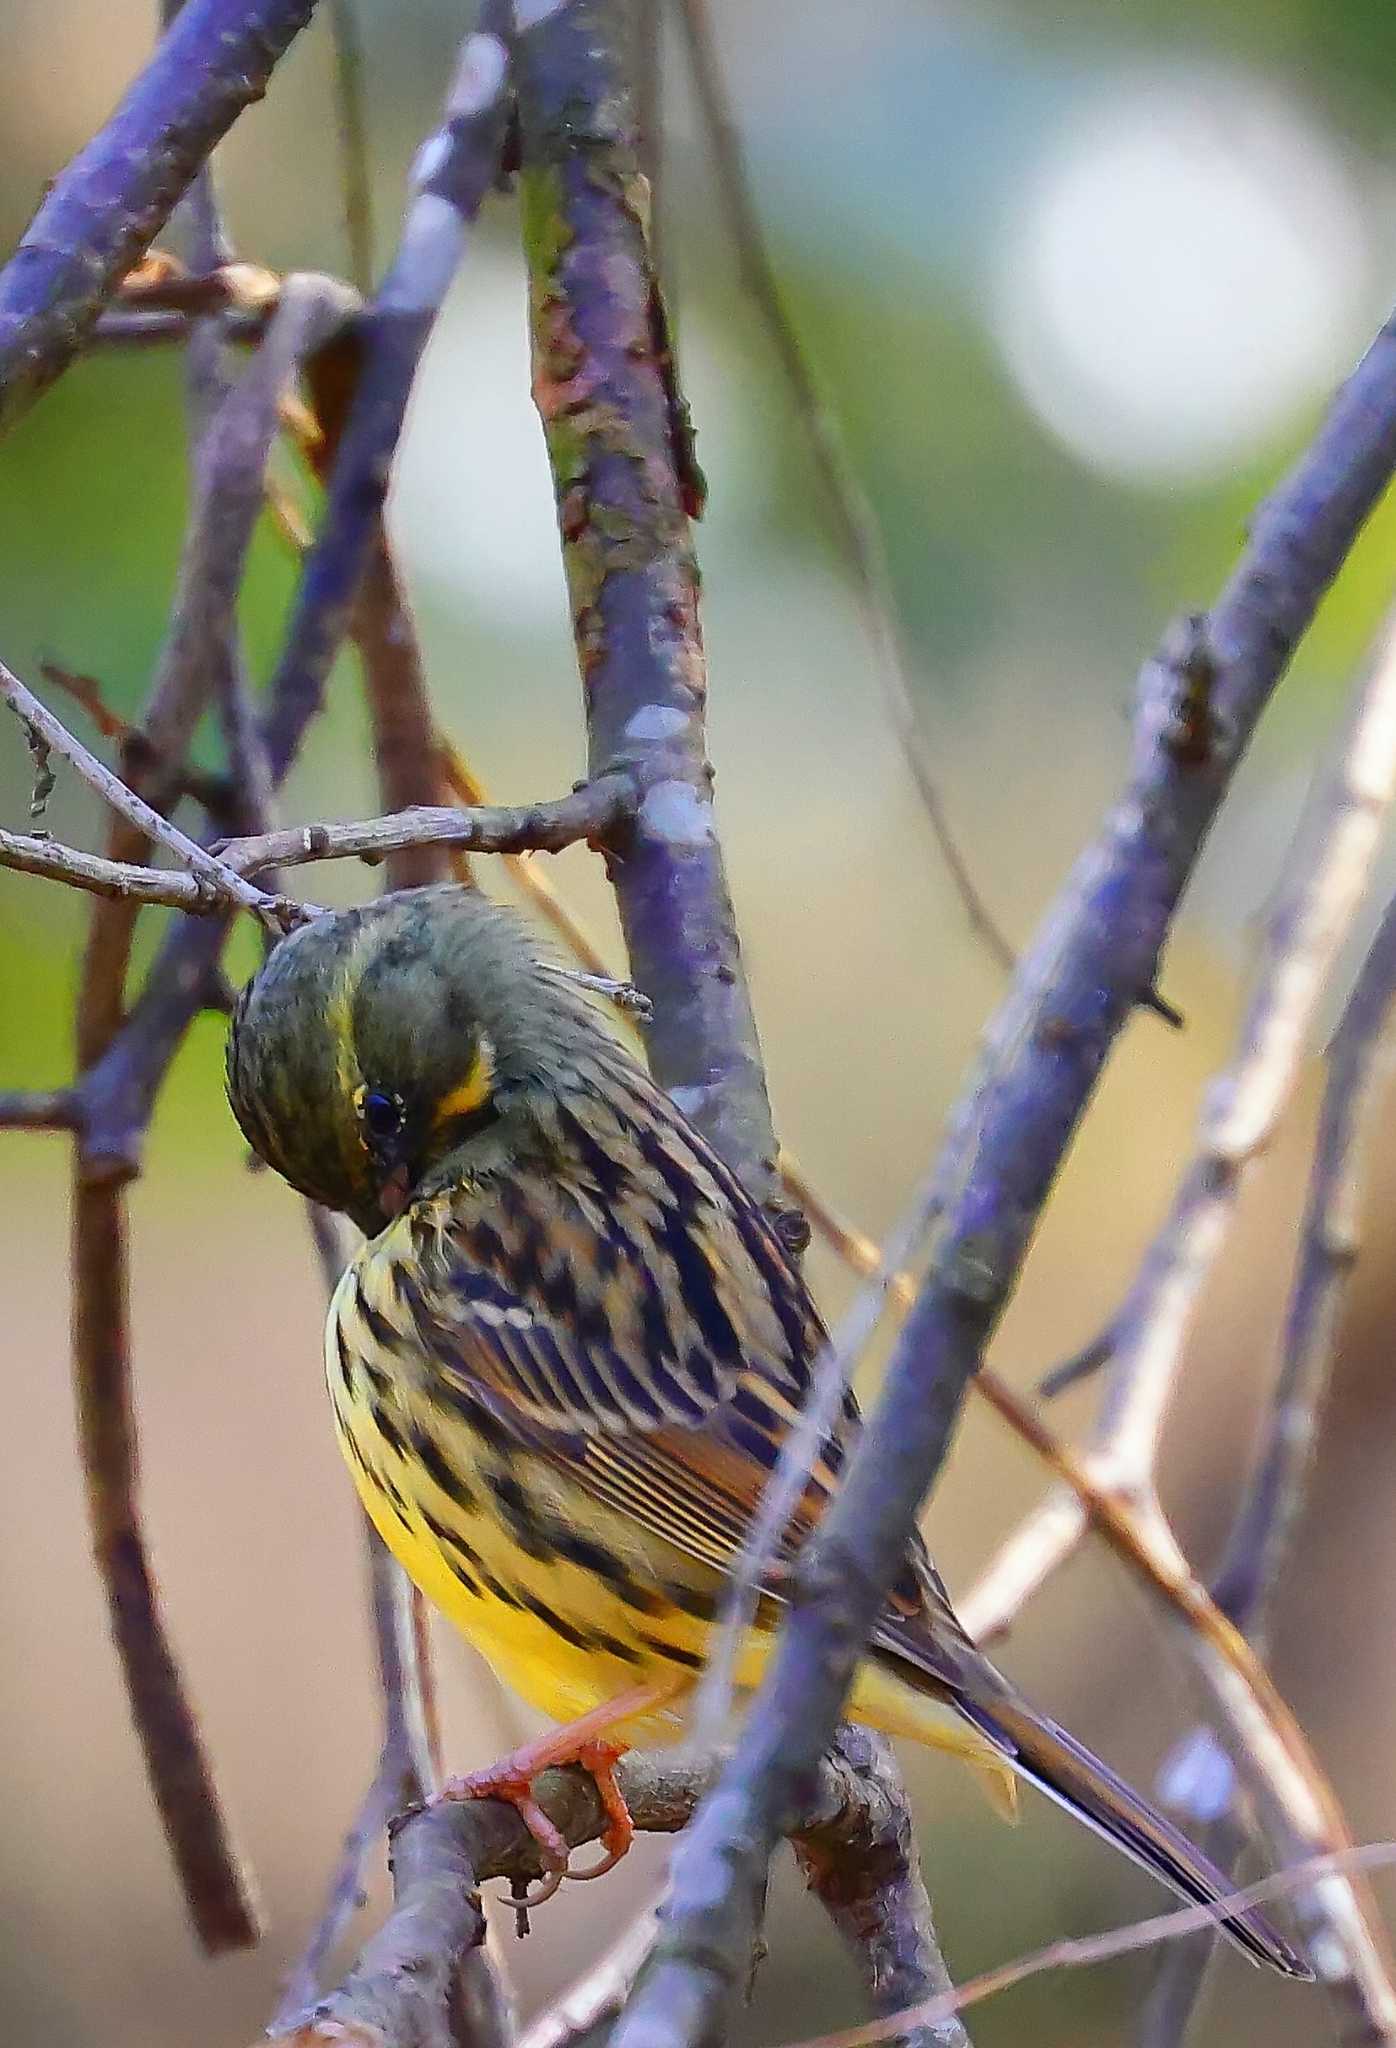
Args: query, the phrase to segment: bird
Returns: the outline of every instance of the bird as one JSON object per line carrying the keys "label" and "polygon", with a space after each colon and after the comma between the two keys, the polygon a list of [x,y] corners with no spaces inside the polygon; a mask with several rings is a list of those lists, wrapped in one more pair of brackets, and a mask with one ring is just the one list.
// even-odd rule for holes
{"label": "bird", "polygon": [[[769,1215],[642,1065],[591,995],[546,955],[521,919],[474,887],[444,883],[386,894],[359,908],[316,916],[280,941],[239,997],[229,1032],[226,1075],[231,1109],[254,1151],[306,1198],[348,1216],[365,1235],[329,1303],[323,1359],[338,1438],[368,1517],[412,1580],[520,1696],[559,1726],[496,1764],[453,1781],[443,1795],[511,1797],[537,1837],[548,1881],[601,1874],[626,1850],[632,1824],[612,1768],[625,1747],[678,1737],[719,1616],[724,1590],[786,1435],[799,1419],[827,1334],[797,1262]],[[1071,1735],[1033,1708],[971,1641],[919,1536],[909,1546],[845,1706],[850,1720],[962,1756],[1007,1808],[1017,1778],[1033,1784],[1188,1901],[1207,1905],[1238,1949],[1292,1977],[1308,1968],[1261,1911],[1222,1904],[1234,1887],[1183,1834]],[[798,1549],[837,1490],[861,1423],[851,1392],[813,1465],[740,1647],[735,1679],[742,1694],[756,1687],[770,1654]],[[566,1844],[533,1797],[533,1778],[563,1760],[592,1770],[606,1810],[602,1863],[572,1871]]]}

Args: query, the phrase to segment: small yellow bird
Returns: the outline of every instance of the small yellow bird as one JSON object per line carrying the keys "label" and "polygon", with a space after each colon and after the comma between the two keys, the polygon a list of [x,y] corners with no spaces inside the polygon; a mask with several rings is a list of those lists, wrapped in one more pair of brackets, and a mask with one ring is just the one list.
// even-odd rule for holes
{"label": "small yellow bird", "polygon": [[[474,890],[445,885],[398,893],[306,925],[280,944],[239,1001],[227,1053],[230,1103],[251,1145],[300,1192],[351,1217],[369,1238],[339,1282],[327,1316],[326,1371],[340,1440],[368,1515],[411,1577],[523,1697],[564,1727],[452,1790],[514,1797],[560,1876],[567,1849],[530,1796],[531,1779],[548,1764],[576,1758],[593,1768],[610,1816],[607,1867],[629,1844],[629,1820],[609,1766],[627,1743],[673,1737],[704,1657],[722,1590],[787,1431],[797,1417],[826,1334],[800,1274],[760,1207],[626,1049],[577,984],[538,957],[524,927]],[[847,1704],[851,1719],[963,1755],[1002,1792],[1021,1774],[1189,1900],[1214,1904],[1231,1886],[1182,1835],[1070,1736],[1030,1708],[965,1635],[920,1541],[912,1546]],[[829,1500],[860,1422],[850,1395],[783,1542],[788,1560]],[[1308,1971],[1263,1915],[1250,1908],[1217,1916],[1241,1950],[1294,1976]],[[737,1679],[744,1690],[759,1682],[782,1605],[778,1566],[746,1638]]]}

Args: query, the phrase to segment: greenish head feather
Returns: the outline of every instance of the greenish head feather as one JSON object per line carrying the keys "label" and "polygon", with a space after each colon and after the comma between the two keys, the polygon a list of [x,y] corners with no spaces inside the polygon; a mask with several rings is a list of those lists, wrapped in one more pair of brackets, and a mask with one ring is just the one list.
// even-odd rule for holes
{"label": "greenish head feather", "polygon": [[298,1190],[375,1233],[436,1163],[494,1126],[512,1102],[565,1067],[569,1048],[607,1032],[596,1011],[553,968],[540,961],[525,926],[474,890],[449,884],[389,894],[364,907],[318,919],[285,938],[241,996],[228,1041],[228,1093],[234,1113],[253,1148]]}

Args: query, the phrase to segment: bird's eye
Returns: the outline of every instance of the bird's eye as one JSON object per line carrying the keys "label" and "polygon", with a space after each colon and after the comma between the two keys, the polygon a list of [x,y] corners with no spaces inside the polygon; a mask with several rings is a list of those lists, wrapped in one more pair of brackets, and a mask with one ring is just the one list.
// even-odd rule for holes
{"label": "bird's eye", "polygon": [[401,1128],[404,1114],[402,1102],[396,1097],[379,1090],[369,1090],[362,1096],[361,1115],[369,1133],[375,1140],[386,1141],[395,1136]]}

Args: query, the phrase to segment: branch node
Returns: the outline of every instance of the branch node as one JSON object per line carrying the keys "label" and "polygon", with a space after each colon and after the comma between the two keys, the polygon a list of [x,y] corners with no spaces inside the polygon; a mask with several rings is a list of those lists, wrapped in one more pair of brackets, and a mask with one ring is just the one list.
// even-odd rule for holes
{"label": "branch node", "polygon": [[1203,766],[1215,753],[1223,728],[1213,709],[1213,695],[1219,669],[1209,641],[1210,622],[1206,614],[1192,613],[1175,622],[1166,638],[1164,661],[1176,684],[1160,739],[1164,748],[1180,765]]}

